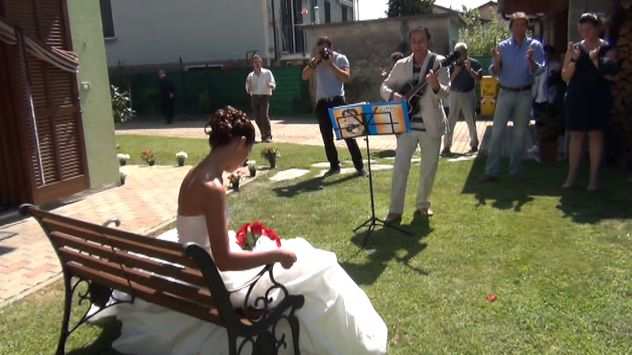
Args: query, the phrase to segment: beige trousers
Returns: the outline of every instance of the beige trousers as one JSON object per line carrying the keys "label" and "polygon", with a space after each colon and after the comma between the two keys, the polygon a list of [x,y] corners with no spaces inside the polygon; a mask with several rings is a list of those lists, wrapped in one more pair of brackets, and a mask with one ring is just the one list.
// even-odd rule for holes
{"label": "beige trousers", "polygon": [[479,144],[475,120],[475,95],[474,90],[467,92],[461,92],[451,91],[449,97],[448,133],[444,137],[444,149],[450,149],[452,145],[455,126],[459,118],[462,112],[468,126],[470,137],[470,148],[477,148]]}
{"label": "beige trousers", "polygon": [[411,159],[418,146],[420,146],[422,159],[420,169],[420,177],[416,201],[416,209],[430,208],[429,198],[433,185],[438,165],[441,143],[441,137],[434,137],[423,131],[413,130],[397,137],[397,143],[395,164],[393,174],[392,183],[390,213],[397,214],[403,213],[407,182],[411,164]]}

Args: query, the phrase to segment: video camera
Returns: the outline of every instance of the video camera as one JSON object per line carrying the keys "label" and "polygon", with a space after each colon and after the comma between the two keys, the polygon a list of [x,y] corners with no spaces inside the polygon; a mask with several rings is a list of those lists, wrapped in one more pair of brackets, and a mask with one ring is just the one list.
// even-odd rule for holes
{"label": "video camera", "polygon": [[320,50],[319,54],[322,60],[329,60],[333,53],[332,49],[327,47],[325,47]]}

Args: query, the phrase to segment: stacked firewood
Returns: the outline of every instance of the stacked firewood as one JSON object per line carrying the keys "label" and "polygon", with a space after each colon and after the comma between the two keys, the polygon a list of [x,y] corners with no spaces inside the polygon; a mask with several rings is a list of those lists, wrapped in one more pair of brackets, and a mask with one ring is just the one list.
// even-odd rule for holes
{"label": "stacked firewood", "polygon": [[619,35],[616,46],[617,56],[620,64],[620,68],[615,81],[614,89],[613,126],[613,132],[618,132],[618,144],[623,151],[618,160],[622,163],[632,164],[632,7],[625,10],[625,19],[620,28]]}

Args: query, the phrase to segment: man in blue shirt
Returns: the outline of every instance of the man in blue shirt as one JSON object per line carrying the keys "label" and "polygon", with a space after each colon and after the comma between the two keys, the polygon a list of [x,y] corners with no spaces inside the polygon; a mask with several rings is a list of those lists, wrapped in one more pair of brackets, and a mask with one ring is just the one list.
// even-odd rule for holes
{"label": "man in blue shirt", "polygon": [[[349,62],[346,56],[333,50],[331,40],[327,37],[320,37],[317,42],[317,53],[303,70],[302,77],[304,81],[316,76],[316,112],[327,158],[330,164],[330,168],[326,175],[340,173],[340,164],[333,136],[333,128],[328,113],[329,108],[345,104],[345,97],[344,84],[350,81],[351,75]],[[359,176],[366,176],[359,147],[355,139],[345,139],[355,167]]]}
{"label": "man in blue shirt", "polygon": [[510,26],[512,37],[501,42],[492,52],[492,64],[489,70],[499,78],[501,88],[497,101],[493,124],[491,141],[488,152],[484,182],[495,182],[500,174],[501,148],[503,133],[509,119],[513,118],[513,130],[510,163],[510,175],[515,176],[520,174],[525,141],[528,129],[531,106],[531,90],[535,76],[541,71],[544,64],[544,55],[541,43],[534,39],[527,37],[528,25],[528,18],[524,12],[518,12],[511,15]]}

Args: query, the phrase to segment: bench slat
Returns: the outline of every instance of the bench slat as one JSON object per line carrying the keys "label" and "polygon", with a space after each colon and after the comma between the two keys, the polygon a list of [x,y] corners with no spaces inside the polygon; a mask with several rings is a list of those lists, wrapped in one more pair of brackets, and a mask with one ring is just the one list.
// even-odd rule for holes
{"label": "bench slat", "polygon": [[75,228],[82,229],[87,229],[97,233],[98,234],[105,234],[121,238],[125,240],[135,241],[141,243],[167,249],[173,248],[173,245],[177,243],[149,237],[133,233],[120,229],[116,229],[99,225],[94,223],[87,222],[77,219],[56,214],[42,210],[38,208],[31,208],[29,211],[33,216],[41,220],[56,221],[57,223],[66,224]]}
{"label": "bench slat", "polygon": [[131,240],[127,240],[117,236],[106,234],[100,234],[93,230],[78,228],[74,226],[47,219],[41,222],[44,223],[50,233],[57,231],[101,244],[107,244],[127,251],[159,258],[169,262],[186,266],[197,269],[198,267],[195,262],[184,255],[184,247],[180,244],[173,242],[167,242],[172,246],[168,249],[151,245],[152,238],[142,237],[145,239],[140,241]]}
{"label": "bench slat", "polygon": [[204,306],[209,306],[215,303],[207,289],[195,287],[172,281],[138,269],[129,268],[123,265],[102,259],[98,259],[92,256],[80,253],[74,250],[64,247],[57,250],[65,257],[66,263],[75,262],[111,275],[128,279],[140,285],[146,286],[150,288],[162,290],[165,292],[181,298],[190,299],[200,302]]}
{"label": "bench slat", "polygon": [[181,298],[166,294],[159,290],[141,285],[123,278],[114,276],[92,268],[74,262],[70,262],[65,265],[70,273],[84,279],[91,280],[108,287],[122,291],[151,303],[153,303],[179,312],[187,314],[193,317],[220,325],[224,324],[219,314],[219,310],[215,307],[204,307]]}
{"label": "bench slat", "polygon": [[64,246],[68,246],[74,249],[84,251],[120,264],[141,269],[157,274],[172,278],[201,287],[208,287],[207,283],[203,277],[200,271],[193,269],[160,262],[149,258],[137,256],[120,250],[102,246],[94,243],[85,241],[76,237],[70,236],[60,232],[53,232],[49,235],[57,250]]}

